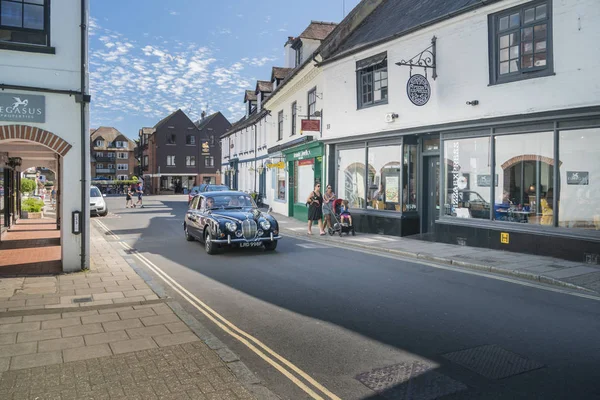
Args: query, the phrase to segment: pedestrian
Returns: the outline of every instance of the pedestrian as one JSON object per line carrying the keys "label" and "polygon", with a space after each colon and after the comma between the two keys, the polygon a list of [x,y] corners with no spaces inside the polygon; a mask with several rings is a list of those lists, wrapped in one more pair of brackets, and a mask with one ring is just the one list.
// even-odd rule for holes
{"label": "pedestrian", "polygon": [[142,183],[139,183],[137,187],[137,192],[138,200],[136,204],[140,206],[140,208],[143,208],[143,203],[142,199],[143,195],[143,187]]}
{"label": "pedestrian", "polygon": [[333,205],[336,199],[336,196],[332,189],[331,185],[327,185],[326,191],[323,195],[323,214],[325,218],[324,230],[329,229],[333,229],[332,220],[331,220],[333,213]]}
{"label": "pedestrian", "polygon": [[132,191],[131,193],[130,188],[127,188],[126,193],[126,208],[133,208]]}
{"label": "pedestrian", "polygon": [[55,209],[56,209],[56,190],[54,186],[52,186],[51,191],[51,200],[52,208]]}
{"label": "pedestrian", "polygon": [[323,198],[320,189],[321,186],[318,182],[314,187],[314,189],[309,195],[307,199],[307,205],[309,206],[308,213],[308,235],[312,235],[312,226],[314,221],[318,221],[320,231],[320,235],[326,235],[323,229],[322,212],[322,208]]}

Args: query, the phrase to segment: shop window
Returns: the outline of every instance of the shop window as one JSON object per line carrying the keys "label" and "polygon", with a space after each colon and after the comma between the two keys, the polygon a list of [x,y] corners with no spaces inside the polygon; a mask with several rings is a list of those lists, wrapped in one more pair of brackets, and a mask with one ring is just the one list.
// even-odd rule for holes
{"label": "shop window", "polygon": [[0,41],[49,46],[49,1],[39,0],[2,0],[0,3]]}
{"label": "shop window", "polygon": [[400,201],[401,167],[401,160],[402,152],[400,145],[368,147],[368,166],[367,209],[397,211],[401,210]]}
{"label": "shop window", "polygon": [[8,195],[8,189],[5,185],[5,176],[9,173],[2,168],[0,168],[0,231],[5,225],[5,214],[6,210],[5,203],[5,199]]}
{"label": "shop window", "polygon": [[453,217],[464,218],[490,219],[490,189],[488,181],[490,174],[490,138],[486,137],[476,138],[456,139],[444,141],[444,159],[443,163],[444,173],[444,215]]}
{"label": "shop window", "polygon": [[559,148],[560,172],[560,193],[558,205],[558,225],[562,227],[593,230],[600,234],[600,128],[583,130],[561,131],[559,138],[560,144]]}
{"label": "shop window", "polygon": [[553,132],[536,133],[496,136],[496,156],[495,179],[498,185],[495,193],[494,220],[553,226],[554,168],[554,160],[553,153],[554,149]]}
{"label": "shop window", "polygon": [[403,198],[403,204],[402,211],[417,211],[417,145],[404,145],[404,157],[403,161],[404,165],[402,182],[403,188],[402,194]]}
{"label": "shop window", "polygon": [[348,200],[350,208],[365,208],[365,187],[366,183],[365,170],[365,148],[358,149],[340,150],[338,153],[338,165],[337,192],[338,198]]}
{"label": "shop window", "polygon": [[358,108],[362,108],[373,105],[387,103],[388,93],[387,58],[387,53],[382,53],[369,58],[358,61],[356,65],[357,71],[357,88]]}
{"label": "shop window", "polygon": [[552,73],[551,8],[550,1],[539,1],[530,3],[490,16],[490,28],[492,56],[491,71],[492,83],[501,83],[547,75]]}
{"label": "shop window", "polygon": [[276,168],[274,171],[276,176],[277,194],[277,199],[280,200],[285,201],[286,199],[287,187],[287,181],[286,172],[284,168]]}
{"label": "shop window", "polygon": [[294,161],[294,203],[304,203],[309,195],[314,189],[315,184],[314,159],[306,159],[304,160],[300,160]]}

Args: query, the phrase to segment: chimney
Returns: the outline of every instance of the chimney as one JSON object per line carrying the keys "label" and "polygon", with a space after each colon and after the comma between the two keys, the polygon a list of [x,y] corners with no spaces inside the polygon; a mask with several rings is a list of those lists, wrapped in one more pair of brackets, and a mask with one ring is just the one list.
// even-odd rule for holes
{"label": "chimney", "polygon": [[204,111],[202,111],[201,114],[201,120],[204,120],[206,116],[206,112]]}
{"label": "chimney", "polygon": [[295,38],[291,36],[289,36],[284,46],[284,67],[287,68],[294,68],[295,66],[295,50],[291,47],[293,42]]}

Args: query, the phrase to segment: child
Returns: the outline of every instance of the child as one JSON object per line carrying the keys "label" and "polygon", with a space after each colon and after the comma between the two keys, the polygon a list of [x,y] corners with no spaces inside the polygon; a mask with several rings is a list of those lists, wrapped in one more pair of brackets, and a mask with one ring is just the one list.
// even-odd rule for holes
{"label": "child", "polygon": [[133,204],[131,195],[132,195],[131,191],[129,190],[127,190],[126,195],[126,208],[133,208]]}
{"label": "child", "polygon": [[350,227],[351,225],[352,227],[352,217],[349,211],[348,201],[344,200],[341,207],[340,218],[340,220],[343,224],[347,219]]}

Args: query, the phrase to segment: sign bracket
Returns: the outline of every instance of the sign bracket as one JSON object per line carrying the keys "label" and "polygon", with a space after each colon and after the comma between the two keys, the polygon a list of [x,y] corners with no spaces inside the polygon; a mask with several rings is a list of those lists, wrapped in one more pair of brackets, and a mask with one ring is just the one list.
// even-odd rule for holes
{"label": "sign bracket", "polygon": [[436,66],[436,43],[437,39],[435,35],[431,40],[431,45],[424,50],[419,53],[411,58],[407,60],[402,60],[395,65],[402,66],[410,66],[410,76],[412,76],[412,71],[413,67],[422,68],[425,70],[425,77],[427,77],[427,69],[432,69],[432,77],[435,81],[437,77]]}

